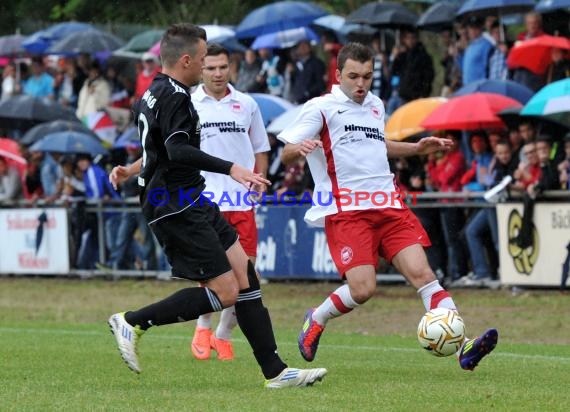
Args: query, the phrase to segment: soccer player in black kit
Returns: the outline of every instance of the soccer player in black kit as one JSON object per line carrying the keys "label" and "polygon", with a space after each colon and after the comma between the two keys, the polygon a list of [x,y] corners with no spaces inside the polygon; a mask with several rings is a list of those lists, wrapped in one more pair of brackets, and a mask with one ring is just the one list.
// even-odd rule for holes
{"label": "soccer player in black kit", "polygon": [[135,118],[143,148],[142,158],[127,167],[119,166],[113,169],[110,178],[114,186],[139,173],[140,197],[143,213],[168,258],[174,276],[201,282],[204,287],[185,288],[162,300],[137,310],[113,314],[109,319],[109,324],[117,342],[122,357],[132,371],[141,372],[136,349],[141,337],[149,327],[194,320],[203,314],[221,310],[234,304],[238,323],[249,343],[265,378],[265,386],[269,388],[310,385],[322,379],[327,372],[325,368],[305,369],[289,368],[279,357],[269,314],[262,302],[260,287],[254,268],[237,239],[236,232],[222,217],[217,206],[200,196],[205,187],[200,170],[230,175],[233,179],[247,186],[270,182],[242,166],[208,155],[200,150],[200,123],[190,98],[189,88],[199,82],[206,52],[206,32],[201,28],[192,24],[182,23],[171,26],[165,33],[161,41],[162,73],[158,74],[135,108]]}

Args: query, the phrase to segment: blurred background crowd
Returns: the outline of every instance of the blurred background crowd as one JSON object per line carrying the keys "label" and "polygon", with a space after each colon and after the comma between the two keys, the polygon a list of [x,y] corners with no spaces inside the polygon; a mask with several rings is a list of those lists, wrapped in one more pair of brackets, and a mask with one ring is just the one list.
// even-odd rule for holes
{"label": "blurred background crowd", "polygon": [[[411,141],[436,132],[457,142],[452,151],[422,158],[394,159],[392,169],[402,190],[444,193],[483,193],[511,176],[506,189],[535,198],[546,190],[567,190],[570,170],[570,53],[568,1],[487,0],[483,1],[429,1],[410,9],[399,3],[369,2],[342,17],[310,2],[274,2],[251,11],[236,26],[204,25],[210,41],[221,43],[231,51],[231,82],[237,89],[251,94],[259,104],[271,144],[269,177],[273,184],[269,190],[274,196],[299,195],[312,190],[312,179],[303,161],[285,168],[279,160],[282,144],[274,137],[288,124],[293,122],[303,102],[327,92],[335,84],[336,54],[347,41],[365,42],[375,51],[372,93],[383,99],[386,109],[386,138]],[[141,148],[130,110],[160,70],[160,39],[164,28],[152,28],[135,35],[127,42],[88,23],[62,22],[28,35],[11,34],[0,37],[0,65],[2,72],[0,108],[0,205],[64,204],[70,208],[73,266],[87,270],[99,265],[121,269],[157,269],[161,264],[155,249],[155,243],[140,214],[124,214],[117,206],[137,195],[136,181],[130,182],[116,191],[109,185],[107,172],[115,165],[132,162],[140,156]],[[435,244],[428,251],[430,262],[441,276],[460,285],[496,279],[498,270],[496,216],[492,208],[449,208],[459,197],[440,198],[441,208],[415,209]],[[86,210],[85,200],[99,200],[115,207],[104,214],[106,262],[98,261],[97,218]]]}

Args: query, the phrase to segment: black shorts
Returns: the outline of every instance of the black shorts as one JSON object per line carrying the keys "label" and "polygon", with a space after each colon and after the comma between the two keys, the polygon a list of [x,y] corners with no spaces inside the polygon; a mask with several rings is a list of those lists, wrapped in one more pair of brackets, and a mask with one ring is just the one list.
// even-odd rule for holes
{"label": "black shorts", "polygon": [[202,205],[191,206],[179,213],[164,218],[157,221],[150,226],[162,247],[172,268],[172,275],[200,282],[209,280],[231,270],[231,267],[226,255],[226,250],[230,248],[238,239],[236,231],[222,216],[217,205],[206,202]]}

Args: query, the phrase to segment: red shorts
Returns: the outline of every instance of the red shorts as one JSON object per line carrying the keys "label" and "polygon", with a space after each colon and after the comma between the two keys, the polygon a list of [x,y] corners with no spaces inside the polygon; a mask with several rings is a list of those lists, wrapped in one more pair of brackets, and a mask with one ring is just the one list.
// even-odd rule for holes
{"label": "red shorts", "polygon": [[255,218],[255,214],[253,209],[246,211],[228,211],[222,212],[222,214],[229,224],[234,227],[238,234],[240,243],[248,256],[252,257],[256,257],[257,250],[258,234]]}
{"label": "red shorts", "polygon": [[394,256],[406,247],[417,244],[427,247],[431,245],[428,235],[415,215],[407,208],[402,209],[384,208],[341,212],[334,215],[327,216],[325,220],[325,231],[329,248],[332,258],[340,273],[343,277],[348,270],[354,267],[364,265],[372,265],[376,267],[379,255],[391,262]]}

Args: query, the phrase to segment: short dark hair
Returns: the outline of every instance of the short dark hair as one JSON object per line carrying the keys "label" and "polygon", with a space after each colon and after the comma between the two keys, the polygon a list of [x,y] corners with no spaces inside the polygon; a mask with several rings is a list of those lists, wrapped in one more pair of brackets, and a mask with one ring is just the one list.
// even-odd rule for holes
{"label": "short dark hair", "polygon": [[206,56],[217,56],[221,54],[225,54],[228,58],[229,60],[229,52],[225,47],[218,43],[209,43],[207,47],[207,51]]}
{"label": "short dark hair", "polygon": [[161,40],[160,52],[163,65],[169,67],[173,66],[183,54],[187,54],[194,55],[197,51],[196,47],[200,39],[207,41],[206,31],[202,28],[193,24],[187,23],[178,23],[170,26],[164,34]]}
{"label": "short dark hair", "polygon": [[339,52],[337,59],[337,66],[339,71],[342,71],[347,60],[350,59],[362,63],[373,61],[373,54],[371,49],[367,46],[361,43],[355,42],[351,42],[343,46]]}

